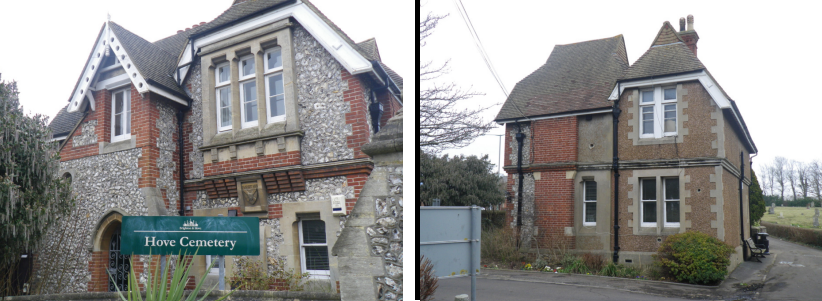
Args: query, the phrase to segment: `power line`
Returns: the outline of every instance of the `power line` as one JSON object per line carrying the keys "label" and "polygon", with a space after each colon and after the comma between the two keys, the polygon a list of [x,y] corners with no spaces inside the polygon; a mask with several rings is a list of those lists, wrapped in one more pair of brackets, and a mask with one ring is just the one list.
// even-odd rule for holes
{"label": "power line", "polygon": [[454,3],[458,10],[466,25],[467,26],[477,48],[487,67],[492,74],[505,96],[508,97],[508,92],[492,64],[483,46],[481,41],[474,28],[469,16],[468,16],[467,12],[462,4],[461,0],[454,0]]}

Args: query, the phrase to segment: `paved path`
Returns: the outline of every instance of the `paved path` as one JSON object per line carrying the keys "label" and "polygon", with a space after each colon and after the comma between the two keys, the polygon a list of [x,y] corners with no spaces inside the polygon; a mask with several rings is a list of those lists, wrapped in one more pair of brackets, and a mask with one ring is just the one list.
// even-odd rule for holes
{"label": "paved path", "polygon": [[[744,262],[718,287],[698,286],[666,282],[568,274],[557,274],[510,270],[483,270],[477,280],[477,300],[822,300],[822,250],[803,246],[771,237],[770,242],[771,254],[759,262],[752,261]],[[435,299],[443,301],[453,301],[455,295],[470,293],[470,277],[440,280]]]}
{"label": "paved path", "polygon": [[[667,298],[655,295],[605,288],[539,282],[539,281],[505,280],[495,278],[491,279],[486,276],[480,276],[477,280],[477,301],[496,300],[555,300],[559,301],[592,300],[615,300],[635,301],[670,300],[689,300],[677,298]],[[438,280],[439,287],[436,292],[435,300],[442,301],[453,301],[455,296],[461,294],[470,294],[470,277],[457,278]]]}

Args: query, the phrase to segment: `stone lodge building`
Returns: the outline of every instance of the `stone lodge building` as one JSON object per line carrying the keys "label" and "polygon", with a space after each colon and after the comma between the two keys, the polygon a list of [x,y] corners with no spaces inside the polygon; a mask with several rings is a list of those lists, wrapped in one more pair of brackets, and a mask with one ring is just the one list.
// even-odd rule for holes
{"label": "stone lodge building", "polygon": [[[63,177],[70,177],[78,205],[61,227],[53,227],[53,239],[44,242],[44,250],[53,249],[70,259],[53,268],[69,273],[63,284],[72,292],[115,290],[104,269],[133,270],[144,280],[148,256],[136,256],[134,266],[128,266],[127,255],[117,252],[122,216],[255,216],[260,218],[261,260],[272,270],[274,261],[286,268],[310,273],[311,277],[340,291],[339,259],[331,252],[376,163],[362,150],[396,114],[401,119],[403,79],[382,62],[376,39],[354,42],[308,0],[237,0],[211,22],[203,22],[152,43],[110,20],[103,24],[92,46],[85,65],[68,100],[50,125],[59,144]],[[374,259],[381,263],[372,275],[375,298],[390,300],[402,297],[402,273],[388,273],[401,268],[401,193],[401,151],[399,162],[383,176],[399,181],[393,201],[378,200],[393,218],[369,229]],[[192,282],[207,273],[207,281],[218,281],[214,271],[206,271],[207,256],[196,256]],[[51,267],[41,253],[39,280]],[[234,273],[236,258],[226,257],[227,275]],[[342,212],[332,212],[332,200],[343,202]],[[76,237],[67,244],[58,243],[57,237]],[[309,233],[315,237],[309,242],[301,238]]]}
{"label": "stone lodge building", "polygon": [[649,264],[666,236],[691,230],[707,233],[735,247],[731,269],[744,259],[742,240],[749,237],[748,190],[750,183],[750,156],[757,152],[739,109],[697,57],[698,34],[693,28],[693,17],[681,18],[679,32],[665,21],[648,50],[630,66],[622,35],[602,39],[555,46],[546,63],[517,83],[495,120],[506,127],[505,169],[508,173],[508,191],[512,197],[507,205],[511,227],[520,228],[520,239],[525,246],[545,248],[563,246],[581,253],[599,254],[618,263]]}

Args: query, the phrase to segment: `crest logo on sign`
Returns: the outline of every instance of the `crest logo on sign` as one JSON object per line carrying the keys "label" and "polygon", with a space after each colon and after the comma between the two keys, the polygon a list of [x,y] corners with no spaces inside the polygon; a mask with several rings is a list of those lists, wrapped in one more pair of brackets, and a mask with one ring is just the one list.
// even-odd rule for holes
{"label": "crest logo on sign", "polygon": [[189,220],[183,223],[183,227],[180,227],[180,230],[201,230],[196,221],[189,219]]}

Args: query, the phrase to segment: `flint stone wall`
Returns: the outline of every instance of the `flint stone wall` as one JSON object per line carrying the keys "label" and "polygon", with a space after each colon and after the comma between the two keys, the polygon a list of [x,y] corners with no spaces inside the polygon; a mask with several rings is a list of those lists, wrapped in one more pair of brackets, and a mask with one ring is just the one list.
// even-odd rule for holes
{"label": "flint stone wall", "polygon": [[189,77],[184,85],[188,94],[192,99],[190,111],[185,121],[191,125],[191,130],[188,134],[188,138],[193,147],[189,154],[189,159],[186,165],[191,164],[191,169],[187,174],[186,179],[199,179],[203,177],[204,171],[204,161],[203,154],[198,147],[202,147],[203,139],[203,135],[202,96],[202,85],[200,61],[197,59],[190,69]]}
{"label": "flint stone wall", "polygon": [[[92,279],[87,264],[91,259],[92,238],[98,222],[112,210],[123,211],[124,215],[145,215],[148,209],[143,195],[138,187],[138,180],[141,175],[137,160],[141,157],[141,148],[122,151],[61,162],[61,171],[72,173],[72,190],[76,198],[76,205],[70,215],[65,218],[65,223],[78,223],[82,226],[73,227],[69,224],[51,228],[40,249],[45,250],[59,249],[58,255],[66,257],[66,261],[51,261],[41,260],[40,263],[52,263],[52,266],[42,266],[37,270],[42,273],[59,271],[65,274],[64,288],[53,287],[55,282],[47,283],[44,287],[46,291],[62,290],[62,292],[86,292],[88,282]],[[58,243],[61,237],[70,243]],[[35,279],[43,279],[43,275],[35,275]]]}
{"label": "flint stone wall", "polygon": [[159,133],[157,140],[157,146],[159,149],[159,156],[157,160],[157,167],[159,172],[159,176],[156,180],[156,187],[159,189],[164,189],[169,203],[167,213],[169,215],[177,215],[177,210],[179,207],[179,191],[177,187],[178,183],[174,175],[175,171],[178,169],[175,160],[177,153],[178,141],[174,138],[174,134],[178,132],[176,119],[176,111],[169,105],[162,102],[154,102],[159,112],[159,117],[155,123]]}
{"label": "flint stone wall", "polygon": [[74,147],[83,146],[93,144],[97,142],[97,136],[95,132],[95,128],[97,125],[97,119],[91,120],[82,124],[80,128],[81,128],[81,134],[74,137],[72,142]]}
{"label": "flint stone wall", "polygon": [[341,73],[343,69],[340,63],[324,49],[322,45],[317,41],[300,25],[295,25],[293,32],[293,39],[297,93],[297,98],[300,122],[304,135],[301,142],[301,153],[303,165],[313,164],[354,158],[353,150],[348,147],[346,138],[352,134],[352,127],[345,122],[345,113],[350,112],[350,105],[343,100],[343,91],[348,90],[348,83],[342,80]]}

